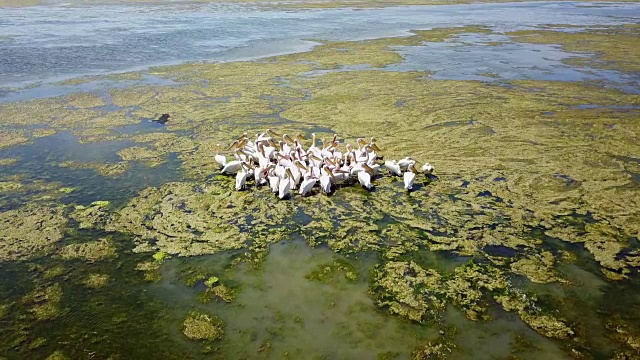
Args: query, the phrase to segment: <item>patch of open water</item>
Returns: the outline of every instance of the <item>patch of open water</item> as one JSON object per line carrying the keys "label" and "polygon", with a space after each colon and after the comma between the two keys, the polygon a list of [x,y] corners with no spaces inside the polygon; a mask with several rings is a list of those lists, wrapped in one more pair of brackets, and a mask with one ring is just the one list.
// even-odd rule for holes
{"label": "patch of open water", "polygon": [[614,4],[596,8],[576,7],[581,3],[571,2],[551,2],[459,5],[443,6],[404,6],[376,9],[328,9],[306,10],[263,9],[225,4],[183,4],[177,3],[74,6],[54,1],[54,5],[22,8],[0,8],[0,34],[11,41],[0,41],[0,86],[7,88],[46,83],[87,74],[101,74],[139,70],[156,65],[176,64],[191,61],[235,61],[309,50],[315,44],[307,39],[352,40],[406,35],[408,30],[470,25],[485,25],[500,31],[532,28],[541,24],[603,25],[637,21],[640,16],[640,6],[632,3]]}

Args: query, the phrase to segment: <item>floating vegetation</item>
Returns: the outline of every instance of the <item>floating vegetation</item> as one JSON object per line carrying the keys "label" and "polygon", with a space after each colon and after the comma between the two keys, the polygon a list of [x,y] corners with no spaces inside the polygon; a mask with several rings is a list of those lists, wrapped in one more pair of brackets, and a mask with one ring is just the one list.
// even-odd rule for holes
{"label": "floating vegetation", "polygon": [[148,148],[135,146],[118,151],[118,155],[125,161],[142,161],[151,167],[158,166],[164,162],[164,154],[160,153]]}
{"label": "floating vegetation", "polygon": [[85,243],[71,244],[64,246],[58,251],[57,255],[66,260],[77,259],[83,259],[90,263],[92,263],[117,256],[115,247],[112,243],[110,239],[104,238],[99,240]]}
{"label": "floating vegetation", "polygon": [[144,280],[148,282],[156,282],[161,279],[160,268],[160,263],[156,261],[149,261],[145,262],[138,263],[135,269],[144,272]]}
{"label": "floating vegetation", "polygon": [[62,239],[63,233],[67,220],[62,213],[64,209],[60,206],[34,206],[26,206],[19,209],[0,212],[0,261],[22,261],[35,258],[50,253],[54,248],[54,244]]}
{"label": "floating vegetation", "polygon": [[37,289],[23,298],[23,303],[30,306],[30,311],[37,320],[51,320],[61,315],[65,311],[61,308],[61,304],[63,294],[61,285],[57,283],[52,285]]}
{"label": "floating vegetation", "polygon": [[99,227],[103,227],[106,223],[110,215],[109,209],[110,203],[107,201],[95,201],[88,206],[76,205],[70,215],[71,218],[77,222],[80,229],[87,229]]}
{"label": "floating vegetation", "polygon": [[12,165],[16,163],[18,159],[14,158],[0,158],[0,166],[8,166]]}
{"label": "floating vegetation", "polygon": [[183,324],[183,332],[190,340],[202,340],[213,341],[223,337],[222,321],[212,314],[198,312],[196,311],[191,311],[188,315]]}
{"label": "floating vegetation", "polygon": [[104,287],[108,283],[109,279],[109,275],[105,274],[89,274],[89,276],[83,280],[83,285],[89,288],[96,289]]}
{"label": "floating vegetation", "polygon": [[60,167],[82,169],[84,168],[89,169],[94,169],[100,174],[104,176],[111,177],[116,177],[121,175],[127,172],[130,167],[130,163],[127,161],[122,161],[114,163],[82,163],[71,161],[65,161],[58,164]]}
{"label": "floating vegetation", "polygon": [[[417,327],[445,332],[450,309],[461,313],[467,327],[481,327],[508,317],[519,337],[522,333],[573,354],[591,355],[593,349],[602,349],[601,356],[635,357],[639,346],[632,297],[617,299],[615,289],[626,288],[633,294],[640,257],[638,239],[640,232],[638,117],[639,96],[598,83],[527,80],[494,82],[435,80],[426,72],[395,72],[386,66],[404,61],[394,47],[446,41],[468,33],[491,33],[491,29],[472,27],[418,31],[413,36],[353,42],[323,43],[310,52],[248,62],[186,65],[154,68],[152,73],[182,82],[181,86],[114,89],[108,92],[117,111],[107,113],[94,107],[104,105],[105,99],[92,93],[0,105],[0,115],[8,124],[0,130],[3,170],[25,169],[31,165],[19,146],[57,131],[71,131],[83,142],[124,141],[112,160],[92,163],[66,158],[57,162],[56,175],[66,180],[72,168],[90,168],[105,176],[127,176],[136,170],[136,160],[156,167],[174,154],[185,178],[144,189],[132,198],[119,198],[113,202],[81,202],[82,195],[70,185],[4,174],[0,179],[0,262],[8,280],[21,271],[38,274],[0,298],[0,316],[13,332],[2,344],[25,358],[30,344],[49,354],[60,344],[59,355],[72,353],[74,347],[55,342],[39,344],[39,320],[57,321],[74,304],[67,286],[78,286],[73,295],[88,293],[97,300],[91,306],[115,303],[122,308],[107,321],[109,329],[133,325],[126,306],[94,289],[146,281],[140,289],[164,285],[176,263],[199,260],[201,255],[224,253],[230,260],[226,269],[199,269],[182,279],[190,287],[179,296],[200,301],[197,308],[241,309],[252,287],[268,289],[268,278],[248,285],[230,275],[246,268],[259,273],[270,251],[279,241],[301,238],[318,251],[333,251],[355,259],[370,256],[377,264],[369,277],[345,260],[325,259],[303,270],[296,280],[333,292],[335,284],[371,287],[365,306],[398,316]],[[582,55],[581,65],[628,71],[635,68],[632,43],[638,28],[626,25],[571,33],[537,30],[509,34],[515,42],[557,43]],[[219,173],[219,146],[232,134],[260,132],[270,127],[258,143],[241,136],[233,151],[240,163],[236,172],[268,181],[275,166],[260,177],[260,155],[270,160],[265,169],[284,159],[292,163],[286,178],[309,170],[312,194],[323,177],[331,187],[332,196],[293,196],[290,201],[277,201],[266,186],[236,191],[236,181]],[[257,348],[273,357],[281,339],[314,323],[313,317],[294,314],[286,325],[282,313],[258,321],[278,323],[266,330],[268,338],[252,330],[232,335],[258,343]],[[181,326],[187,338],[204,342],[203,351],[216,351],[211,343],[223,337],[223,321],[211,314],[192,310]],[[385,175],[398,165],[401,178],[373,175],[371,192],[354,185],[357,177],[332,182],[346,172],[336,171],[362,157],[377,158],[383,148],[385,159],[366,163],[375,175],[375,166]],[[415,340],[414,358],[454,357],[465,337],[452,334]],[[412,160],[402,158],[408,154],[436,163],[439,172],[414,178],[412,193],[402,183]],[[366,341],[374,331],[366,320],[335,330],[343,341]],[[22,270],[25,260],[46,257],[53,265]],[[301,139],[315,133],[325,144],[315,143],[319,156]],[[142,119],[154,119],[170,110],[172,116],[162,127]],[[281,151],[286,145],[293,150],[271,158],[265,150]],[[349,313],[340,301],[331,300],[330,307]],[[81,343],[92,349],[104,339]],[[288,261],[278,273],[289,277]],[[415,164],[410,172],[432,171]],[[380,358],[396,356],[394,352],[380,352]],[[334,132],[345,136],[335,146]],[[70,277],[78,279],[68,283],[52,283]],[[516,337],[503,339],[512,347]],[[530,345],[531,357],[540,349]],[[67,322],[55,324],[69,331]],[[103,349],[96,356],[112,356]],[[153,319],[167,314],[154,311]],[[203,80],[217,85],[201,86]]]}

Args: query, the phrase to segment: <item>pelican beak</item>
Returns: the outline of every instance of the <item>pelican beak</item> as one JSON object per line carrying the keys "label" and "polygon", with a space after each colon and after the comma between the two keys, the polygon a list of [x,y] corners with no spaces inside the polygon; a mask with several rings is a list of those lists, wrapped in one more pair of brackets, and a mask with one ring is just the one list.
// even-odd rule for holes
{"label": "pelican beak", "polygon": [[284,133],[283,138],[286,140],[284,141],[290,142],[294,142],[294,141],[289,135],[285,134]]}
{"label": "pelican beak", "polygon": [[375,143],[371,143],[370,146],[370,148],[377,152],[381,152],[381,151],[377,146]]}
{"label": "pelican beak", "polygon": [[364,139],[360,138],[358,139],[357,140],[358,144],[362,145],[362,146],[366,145],[366,141],[365,143]]}
{"label": "pelican beak", "polygon": [[297,134],[296,137],[297,139],[301,141],[306,140],[307,140],[307,138],[301,134]]}
{"label": "pelican beak", "polygon": [[290,169],[288,167],[285,171],[288,176],[292,178],[294,177]]}
{"label": "pelican beak", "polygon": [[332,171],[327,167],[325,169],[326,171],[329,175],[333,182],[335,183],[336,181],[335,177]]}
{"label": "pelican beak", "polygon": [[312,154],[311,156],[310,154],[310,158],[317,161],[322,161],[322,159],[321,159],[316,156]]}
{"label": "pelican beak", "polygon": [[366,164],[363,164],[363,168],[371,175],[372,175],[373,177],[374,173],[373,169]]}
{"label": "pelican beak", "polygon": [[306,167],[301,163],[297,161],[296,160],[295,164],[299,169],[307,171],[308,170],[307,167]]}
{"label": "pelican beak", "polygon": [[226,150],[228,151],[234,148],[237,148],[238,144],[238,140],[234,141]]}
{"label": "pelican beak", "polygon": [[266,132],[270,135],[274,137],[281,137],[281,135],[270,129],[267,129]]}
{"label": "pelican beak", "polygon": [[272,139],[269,139],[268,141],[269,145],[270,145],[278,150],[280,150],[280,146]]}
{"label": "pelican beak", "polygon": [[239,141],[247,137],[247,133],[246,132],[244,133],[239,137],[235,140]]}

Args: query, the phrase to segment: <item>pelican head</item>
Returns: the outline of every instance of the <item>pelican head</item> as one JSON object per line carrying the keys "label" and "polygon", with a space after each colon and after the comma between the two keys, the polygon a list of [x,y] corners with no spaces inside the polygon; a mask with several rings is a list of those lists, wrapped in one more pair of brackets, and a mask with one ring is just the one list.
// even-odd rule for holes
{"label": "pelican head", "polygon": [[236,139],[238,141],[242,140],[243,139],[247,138],[247,134],[248,136],[247,132],[244,132],[241,136]]}
{"label": "pelican head", "polygon": [[237,140],[235,140],[226,150],[228,151],[234,148],[237,148],[238,146],[239,141]]}

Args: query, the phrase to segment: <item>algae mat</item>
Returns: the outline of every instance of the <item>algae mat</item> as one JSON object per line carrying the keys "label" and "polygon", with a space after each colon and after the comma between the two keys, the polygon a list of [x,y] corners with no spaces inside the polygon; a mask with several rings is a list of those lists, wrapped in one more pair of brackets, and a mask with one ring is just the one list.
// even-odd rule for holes
{"label": "algae mat", "polygon": [[[639,357],[640,289],[638,280],[640,216],[640,96],[616,83],[493,79],[489,81],[435,80],[425,71],[391,71],[404,60],[396,49],[454,43],[461,47],[470,34],[494,35],[493,28],[466,27],[417,31],[413,36],[352,42],[324,42],[312,51],[249,62],[187,65],[153,68],[150,74],[174,81],[171,86],[141,86],[0,105],[0,224],[0,323],[0,355],[9,358],[301,358],[611,358]],[[436,175],[419,179],[416,192],[406,193],[397,179],[377,178],[373,193],[348,185],[331,196],[298,197],[279,202],[265,187],[235,192],[232,178],[221,175],[213,157],[216,148],[245,132],[261,132],[268,127],[282,133],[316,134],[330,139],[337,132],[342,143],[373,135],[387,159],[410,155],[436,166]],[[638,26],[601,27],[568,32],[551,28],[504,34],[513,42],[553,44],[583,60],[566,60],[566,67],[605,69],[634,77],[638,64],[638,47],[627,46],[640,36]],[[165,127],[149,121],[164,113],[172,114]]]}

